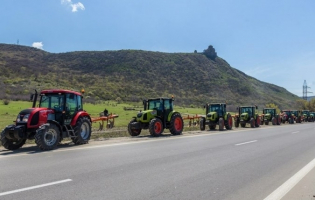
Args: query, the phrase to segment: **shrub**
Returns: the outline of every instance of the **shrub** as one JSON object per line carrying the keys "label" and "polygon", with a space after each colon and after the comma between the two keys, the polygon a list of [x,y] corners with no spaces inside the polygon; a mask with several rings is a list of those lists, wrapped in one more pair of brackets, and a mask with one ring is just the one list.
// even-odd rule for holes
{"label": "shrub", "polygon": [[4,99],[3,102],[4,105],[9,105],[10,101],[6,99]]}

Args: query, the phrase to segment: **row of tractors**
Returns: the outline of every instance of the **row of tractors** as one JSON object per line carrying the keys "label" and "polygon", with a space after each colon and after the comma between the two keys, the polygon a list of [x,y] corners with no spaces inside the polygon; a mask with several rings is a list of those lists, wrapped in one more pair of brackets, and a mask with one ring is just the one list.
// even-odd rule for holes
{"label": "row of tractors", "polygon": [[[118,117],[117,115],[104,116],[96,118],[92,118],[83,108],[83,97],[84,89],[81,93],[68,90],[54,89],[52,90],[43,90],[39,93],[35,92],[30,98],[33,102],[32,108],[25,109],[20,112],[15,120],[15,124],[9,125],[1,132],[1,142],[4,147],[9,150],[14,150],[18,149],[24,145],[27,139],[34,140],[38,147],[42,150],[52,150],[65,138],[70,138],[76,146],[87,143],[90,139],[92,130],[91,127],[92,122],[108,120],[108,119]],[[231,131],[234,117],[234,127],[245,127],[248,123],[252,128],[257,127],[263,124],[267,125],[271,123],[274,125],[279,125],[286,122],[291,123],[300,123],[303,121],[314,121],[314,113],[307,111],[284,111],[280,114],[276,114],[276,110],[272,108],[265,108],[262,115],[257,114],[257,106],[241,106],[237,108],[238,114],[232,115],[226,111],[226,103],[205,104],[206,115],[195,116],[198,120],[201,130],[205,130],[207,124],[210,130],[216,129],[217,124],[220,130],[226,129]],[[127,129],[131,136],[137,136],[141,133],[142,129],[148,129],[151,136],[156,137],[162,135],[164,129],[169,129],[170,133],[174,135],[181,135],[184,127],[184,119],[190,119],[182,116],[179,112],[175,111],[173,103],[174,97],[170,98],[155,98],[142,101],[144,108],[129,123]],[[39,95],[39,104],[36,103]]]}

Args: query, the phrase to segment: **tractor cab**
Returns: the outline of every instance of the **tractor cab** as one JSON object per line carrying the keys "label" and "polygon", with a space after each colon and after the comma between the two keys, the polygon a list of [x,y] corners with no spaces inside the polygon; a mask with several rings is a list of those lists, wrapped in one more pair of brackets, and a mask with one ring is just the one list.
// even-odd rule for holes
{"label": "tractor cab", "polygon": [[145,99],[143,102],[144,107],[144,111],[147,111],[152,110],[154,114],[156,110],[156,116],[158,116],[162,118],[162,119],[166,118],[164,117],[169,115],[169,114],[173,109],[173,99],[169,98],[158,98],[156,99],[149,99],[146,101]]}
{"label": "tractor cab", "polygon": [[51,116],[50,115],[51,119],[56,121],[61,125],[70,125],[71,121],[78,111],[82,111],[83,110],[82,99],[82,95],[76,92],[71,92],[63,90],[58,91],[52,90],[45,90],[40,93],[39,107],[42,108],[46,108],[51,109],[55,112]]}
{"label": "tractor cab", "polygon": [[263,111],[263,113],[265,116],[269,114],[270,117],[274,117],[276,114],[276,109],[274,108],[264,108]]}

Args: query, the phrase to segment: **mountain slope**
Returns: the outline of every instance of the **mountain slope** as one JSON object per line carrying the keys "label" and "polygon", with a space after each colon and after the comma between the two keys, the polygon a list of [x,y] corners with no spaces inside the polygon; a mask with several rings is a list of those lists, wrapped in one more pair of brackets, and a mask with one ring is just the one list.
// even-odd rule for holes
{"label": "mountain slope", "polygon": [[78,90],[84,88],[88,97],[98,100],[103,100],[120,98],[126,101],[138,101],[143,98],[174,95],[178,104],[199,106],[207,102],[214,102],[225,101],[236,106],[242,104],[253,104],[262,105],[269,103],[282,104],[286,108],[294,107],[294,103],[299,98],[282,88],[272,84],[265,83],[247,75],[240,71],[231,67],[226,61],[218,57],[212,60],[202,54],[194,53],[166,53],[135,50],[105,51],[90,51],[62,53],[55,54],[29,47],[14,45],[0,44],[0,98],[22,99],[34,89],[53,88],[64,88]]}

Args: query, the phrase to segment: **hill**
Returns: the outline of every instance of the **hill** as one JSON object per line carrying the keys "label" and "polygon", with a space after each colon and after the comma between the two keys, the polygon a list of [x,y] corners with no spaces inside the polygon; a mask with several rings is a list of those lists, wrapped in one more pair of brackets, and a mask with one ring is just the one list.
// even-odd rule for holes
{"label": "hill", "polygon": [[86,99],[95,100],[114,100],[118,98],[124,101],[139,101],[143,98],[175,95],[177,105],[202,105],[206,102],[219,102],[226,101],[231,105],[252,104],[263,105],[267,103],[274,103],[286,108],[294,107],[295,102],[299,97],[290,93],[284,88],[257,80],[230,66],[224,59],[217,57],[210,59],[203,54],[197,53],[167,53],[136,50],[102,51],[86,51],[62,53],[51,53],[31,47],[16,45],[0,44],[0,99],[9,98],[15,100],[28,98],[30,93],[35,89],[52,88],[63,88],[77,90],[84,88],[86,92]]}

